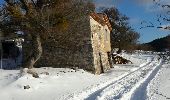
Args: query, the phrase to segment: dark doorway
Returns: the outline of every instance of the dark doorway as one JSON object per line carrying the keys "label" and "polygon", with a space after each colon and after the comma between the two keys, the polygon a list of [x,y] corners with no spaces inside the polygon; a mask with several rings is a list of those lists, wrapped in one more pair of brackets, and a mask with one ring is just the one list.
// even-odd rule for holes
{"label": "dark doorway", "polygon": [[8,42],[4,41],[5,42],[2,42],[3,56],[3,58],[7,59],[8,58],[13,58],[13,59],[19,56],[20,52],[19,54],[19,49],[15,44],[15,42]]}

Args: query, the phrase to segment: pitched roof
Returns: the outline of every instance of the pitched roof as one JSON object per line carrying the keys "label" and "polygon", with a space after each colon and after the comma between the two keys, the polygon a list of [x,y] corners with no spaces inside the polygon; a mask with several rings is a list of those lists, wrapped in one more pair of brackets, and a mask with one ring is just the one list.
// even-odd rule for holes
{"label": "pitched roof", "polygon": [[102,26],[107,25],[110,31],[112,30],[112,28],[108,18],[106,14],[102,13],[97,13],[93,12],[95,13],[90,13],[90,16],[96,21],[102,25]]}

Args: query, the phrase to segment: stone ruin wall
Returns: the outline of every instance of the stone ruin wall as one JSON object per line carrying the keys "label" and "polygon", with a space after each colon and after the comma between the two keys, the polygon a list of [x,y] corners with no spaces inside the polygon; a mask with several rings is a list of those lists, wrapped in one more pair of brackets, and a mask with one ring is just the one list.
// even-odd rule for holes
{"label": "stone ruin wall", "polygon": [[[109,52],[111,48],[110,47],[110,36],[108,36],[108,41],[106,41],[105,32],[107,31],[104,29],[108,29],[106,25],[104,26],[101,25],[90,17],[90,20],[88,16],[88,18],[85,18],[85,20],[77,21],[76,25],[77,25],[76,35],[70,35],[70,42],[71,44],[73,40],[73,44],[78,44],[78,46],[71,46],[75,49],[74,50],[62,47],[59,47],[49,46],[49,44],[43,45],[43,52],[42,56],[35,65],[35,67],[48,67],[65,68],[69,68],[76,67],[84,69],[88,71],[96,74],[100,74],[102,69],[103,68],[104,72],[108,70],[110,67],[108,59],[108,55],[107,52]],[[31,50],[28,48],[25,49],[29,52]],[[109,30],[106,32],[110,32]],[[75,25],[71,25],[74,26],[76,26]],[[71,26],[70,30],[72,28]],[[109,33],[108,33],[109,35],[111,34]],[[103,67],[101,67],[102,64]],[[97,25],[97,29],[96,27]]]}
{"label": "stone ruin wall", "polygon": [[[108,70],[110,67],[108,55],[108,53],[106,53],[111,51],[110,42],[110,31],[106,25],[104,26],[101,25],[97,22],[91,17],[90,16],[91,29],[91,33],[92,33],[91,37],[92,41],[93,54],[94,58],[94,64],[96,72],[96,74],[100,74],[102,71],[103,70],[104,72]],[[105,36],[108,35],[107,37]]]}
{"label": "stone ruin wall", "polygon": [[[78,21],[76,27],[77,27],[76,30],[77,31],[76,36],[74,35],[70,35],[70,44],[74,44],[78,46],[76,46],[72,45],[73,49],[65,48],[55,47],[51,47],[47,45],[42,47],[44,48],[43,54],[39,61],[37,62],[35,66],[38,67],[48,67],[65,68],[69,68],[76,67],[84,69],[90,72],[95,73],[94,65],[93,60],[93,51],[91,41],[90,27],[89,22],[89,18],[86,17],[84,20]],[[71,25],[74,26],[76,25]],[[82,22],[83,21],[85,22]]]}

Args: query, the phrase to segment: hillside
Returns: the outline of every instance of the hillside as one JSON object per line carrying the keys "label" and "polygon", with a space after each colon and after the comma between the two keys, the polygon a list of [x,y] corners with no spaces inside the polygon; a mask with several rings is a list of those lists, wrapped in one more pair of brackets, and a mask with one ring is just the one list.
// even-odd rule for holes
{"label": "hillside", "polygon": [[167,36],[162,38],[156,39],[148,43],[143,44],[146,45],[152,48],[152,50],[157,51],[163,51],[167,49],[169,49],[170,51],[170,35]]}

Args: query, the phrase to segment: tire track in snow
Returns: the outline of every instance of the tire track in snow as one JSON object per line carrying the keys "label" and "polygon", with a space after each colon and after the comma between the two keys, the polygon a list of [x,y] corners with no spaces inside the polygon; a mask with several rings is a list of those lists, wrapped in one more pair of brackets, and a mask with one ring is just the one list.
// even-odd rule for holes
{"label": "tire track in snow", "polygon": [[[132,88],[137,84],[138,84],[138,82],[146,77],[149,72],[153,72],[151,71],[158,65],[155,65],[155,62],[152,62],[148,65],[147,65],[136,71],[132,74],[129,74],[131,75],[125,77],[125,78],[114,84],[113,84],[107,88],[102,91],[96,99],[99,100],[118,100],[122,99],[123,100],[127,100],[127,98],[123,99],[122,98],[124,95],[130,91],[131,91]],[[139,98],[141,99],[133,99],[136,100],[145,100],[143,99]],[[87,99],[90,100],[90,99],[91,98]]]}
{"label": "tire track in snow", "polygon": [[84,100],[107,100],[112,99],[110,100],[116,99],[120,99],[123,94],[129,91],[129,89],[133,88],[132,87],[132,84],[136,84],[138,81],[138,80],[130,77],[134,76],[136,73],[137,72],[138,72],[150,64],[152,62],[147,62],[147,63],[143,65],[143,66],[136,70],[130,73],[118,80],[114,82],[99,90],[93,93],[87,98]]}
{"label": "tire track in snow", "polygon": [[[167,86],[165,86],[166,84],[168,87],[169,81],[167,85],[167,82],[166,80],[170,80],[169,77],[169,72],[170,64],[167,64],[166,60],[165,59],[165,63],[163,63],[162,67],[160,69],[153,79],[150,81],[147,87],[147,100],[164,100],[162,99],[166,100],[170,99],[170,95],[167,95],[170,93],[166,93],[170,90],[168,88],[160,89],[162,88]],[[164,91],[159,91],[162,90]]]}
{"label": "tire track in snow", "polygon": [[[150,59],[145,63],[143,64],[137,69],[118,79],[116,80],[112,80],[112,81],[108,83],[109,82],[102,84],[101,84],[98,86],[88,90],[84,91],[81,93],[77,95],[78,94],[73,95],[69,100],[94,100],[96,99],[101,100],[118,99],[122,97],[122,95],[129,91],[130,91],[131,88],[138,82],[140,78],[147,74],[148,70],[149,72],[153,66],[155,66],[154,62],[151,60],[154,58]],[[137,77],[134,77],[135,76]]]}
{"label": "tire track in snow", "polygon": [[157,66],[156,65],[152,72],[151,72],[140,82],[140,86],[139,83],[137,87],[139,87],[134,90],[132,95],[131,96],[130,100],[147,100],[147,87],[150,82],[155,76],[159,70],[161,66],[163,61],[162,62],[162,58]]}

